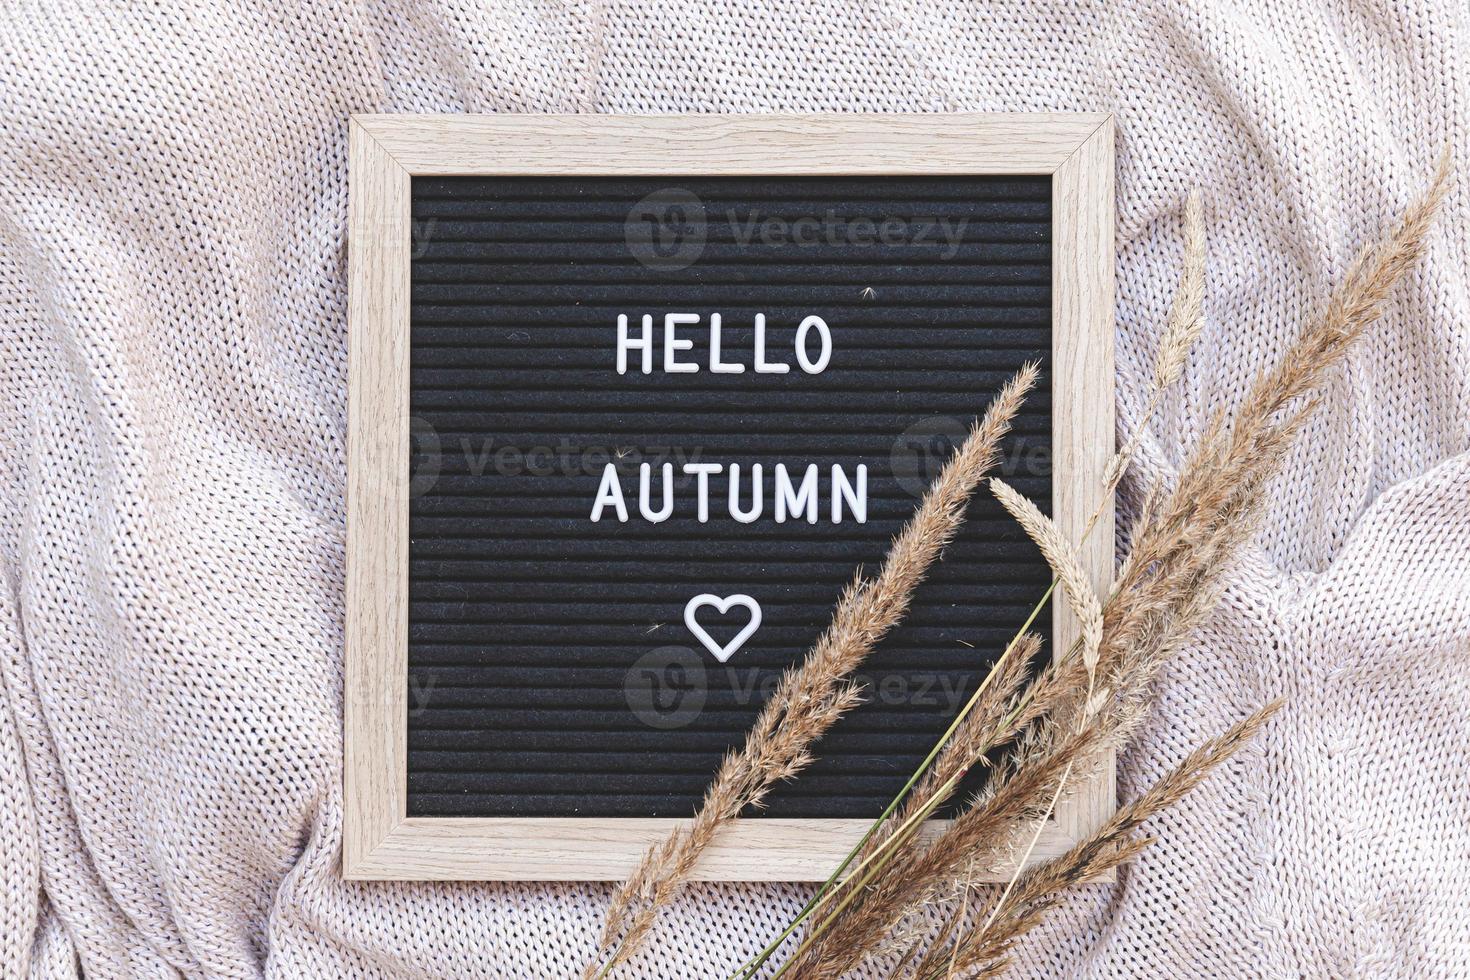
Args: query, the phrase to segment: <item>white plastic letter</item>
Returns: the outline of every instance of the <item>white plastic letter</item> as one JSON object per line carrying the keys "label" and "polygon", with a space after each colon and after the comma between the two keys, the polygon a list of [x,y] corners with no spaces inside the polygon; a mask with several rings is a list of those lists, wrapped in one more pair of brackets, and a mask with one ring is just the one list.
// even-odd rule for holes
{"label": "white plastic letter", "polygon": [[664,316],[664,372],[669,373],[696,373],[699,369],[698,365],[692,362],[683,362],[676,359],[676,351],[693,349],[694,344],[693,340],[676,338],[676,328],[680,325],[690,325],[698,323],[700,319],[699,314],[685,313],[671,313]]}
{"label": "white plastic letter", "polygon": [[591,512],[590,518],[592,522],[600,521],[604,507],[609,504],[613,506],[617,513],[619,521],[625,523],[629,519],[615,464],[607,463],[601,484]]}
{"label": "white plastic letter", "polygon": [[755,373],[781,374],[788,373],[790,369],[789,365],[782,363],[767,363],[765,359],[765,340],[766,318],[764,314],[756,314],[754,318]]}
{"label": "white plastic letter", "polygon": [[845,498],[855,520],[860,524],[866,523],[867,505],[866,495],[867,489],[867,466],[861,463],[857,468],[857,487],[855,491],[845,472],[839,464],[833,464],[831,468],[831,523],[838,524],[842,522],[843,502]]}
{"label": "white plastic letter", "polygon": [[808,465],[799,488],[794,487],[785,464],[777,464],[775,472],[775,518],[778,523],[784,523],[789,516],[798,518],[805,512],[807,523],[816,524],[818,517],[818,468],[816,464]]}
{"label": "white plastic letter", "polygon": [[[804,319],[798,328],[795,339],[795,350],[798,361],[805,372],[812,375],[821,373],[830,361],[832,353],[832,341],[828,326],[821,317],[813,315]],[[808,359],[806,348],[806,341],[808,330],[813,327],[819,331],[822,343],[820,356],[815,363]]]}
{"label": "white plastic letter", "polygon": [[686,474],[696,475],[697,481],[698,504],[697,518],[700,523],[707,523],[709,518],[709,475],[717,474],[723,470],[723,464],[713,463],[685,463],[682,470]]}
{"label": "white plastic letter", "polygon": [[722,323],[721,314],[715,313],[710,315],[710,340],[711,372],[735,374],[744,373],[745,365],[740,363],[726,362],[721,361],[721,353],[722,339],[721,335]]}
{"label": "white plastic letter", "polygon": [[642,316],[642,339],[635,340],[630,338],[628,333],[629,323],[627,314],[618,314],[617,372],[621,375],[627,373],[628,351],[634,349],[640,349],[642,353],[642,372],[648,374],[652,372],[652,316],[647,314]]}
{"label": "white plastic letter", "polygon": [[741,511],[739,503],[740,464],[732,464],[730,469],[729,490],[729,510],[732,517],[740,523],[752,523],[760,517],[763,510],[763,498],[762,465],[758,463],[751,466],[752,492],[751,510]]}
{"label": "white plastic letter", "polygon": [[651,464],[643,463],[640,467],[640,485],[639,508],[643,517],[653,523],[663,522],[671,516],[673,509],[673,465],[665,462],[662,467],[663,497],[662,508],[658,511],[653,511],[650,505],[651,493]]}

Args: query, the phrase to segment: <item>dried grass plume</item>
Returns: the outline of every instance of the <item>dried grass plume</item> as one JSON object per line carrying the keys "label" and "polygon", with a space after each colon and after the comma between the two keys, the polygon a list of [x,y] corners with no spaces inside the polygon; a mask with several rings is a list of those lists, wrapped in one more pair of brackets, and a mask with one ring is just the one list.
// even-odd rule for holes
{"label": "dried grass plume", "polygon": [[786,673],[758,717],[741,750],[726,756],[693,822],[650,850],[634,874],[614,895],[593,961],[583,975],[604,976],[642,947],[658,913],[685,885],[700,855],[724,826],[748,806],[759,805],[776,782],[792,778],[811,762],[810,746],[860,700],[859,691],[846,680],[873,648],[906,614],[914,590],[964,521],[969,500],[985,474],[999,462],[999,446],[1039,374],[1038,364],[1026,364],[1001,390],[930,487],[913,516],[896,537],[880,571],[871,581],[856,577],[837,604],[832,622],[800,666]]}

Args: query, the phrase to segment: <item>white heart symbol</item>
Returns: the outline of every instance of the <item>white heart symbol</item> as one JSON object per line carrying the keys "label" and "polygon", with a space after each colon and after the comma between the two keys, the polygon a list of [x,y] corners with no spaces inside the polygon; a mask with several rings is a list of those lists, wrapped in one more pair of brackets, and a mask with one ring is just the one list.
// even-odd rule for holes
{"label": "white heart symbol", "polygon": [[[687,627],[721,664],[726,662],[760,626],[762,617],[760,606],[751,596],[738,594],[722,598],[712,594],[701,594],[690,600],[685,609],[684,620]],[[725,614],[734,606],[743,606],[750,611],[750,622],[727,644],[721,647],[696,620],[698,610],[705,605],[713,606],[721,614]]]}

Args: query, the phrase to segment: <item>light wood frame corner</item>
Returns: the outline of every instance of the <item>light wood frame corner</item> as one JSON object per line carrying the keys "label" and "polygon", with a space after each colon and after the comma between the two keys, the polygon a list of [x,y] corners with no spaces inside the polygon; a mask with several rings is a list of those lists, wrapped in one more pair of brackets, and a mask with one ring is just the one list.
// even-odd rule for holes
{"label": "light wood frame corner", "polygon": [[[1104,516],[1080,548],[1083,562],[1100,590],[1110,578],[1113,559],[1113,506],[1103,495],[1103,473],[1113,449],[1113,120],[1104,113],[1050,114],[696,115],[362,115],[349,121],[348,346],[349,353],[343,874],[348,879],[617,880],[628,876],[645,850],[681,821],[669,819],[416,818],[407,816],[407,555],[408,533],[410,190],[414,175],[793,175],[1050,174],[1053,193],[1053,405],[1054,517],[1074,542],[1096,507]],[[860,836],[866,821],[760,819],[738,821],[706,852],[693,877],[706,880],[823,881]],[[1110,759],[1106,769],[1066,798],[1030,858],[1035,862],[1063,852],[1114,811],[1114,779]],[[1064,603],[1054,603],[1054,646],[1064,650],[1079,628]]]}

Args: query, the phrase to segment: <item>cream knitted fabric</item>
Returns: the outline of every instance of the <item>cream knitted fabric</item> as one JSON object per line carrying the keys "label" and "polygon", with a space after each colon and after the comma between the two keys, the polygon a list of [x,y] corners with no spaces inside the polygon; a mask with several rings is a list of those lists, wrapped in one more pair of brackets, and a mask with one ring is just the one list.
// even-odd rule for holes
{"label": "cream knitted fabric", "polygon": [[[344,261],[346,116],[364,111],[1112,110],[1119,120],[1119,358],[1121,423],[1129,427],[1179,262],[1179,209],[1191,186],[1207,195],[1210,241],[1208,328],[1180,392],[1149,433],[1139,472],[1166,479],[1215,405],[1233,402],[1343,271],[1356,248],[1418,191],[1446,139],[1470,160],[1470,25],[1464,0],[1294,4],[1273,0],[1134,0],[1114,4],[739,2],[652,4],[550,3],[93,5],[13,3],[0,25],[0,504],[0,915],[3,976],[565,977],[587,956],[608,891],[602,886],[345,885],[339,878],[344,441]],[[1277,693],[1292,703],[1261,741],[1154,827],[1160,840],[1113,885],[1079,895],[1025,946],[1018,972],[1035,977],[1465,977],[1470,969],[1470,346],[1465,185],[1460,186],[1421,267],[1333,387],[1275,495],[1271,519],[1210,626],[1160,682],[1157,712],[1120,766],[1123,793],[1133,792],[1207,735]],[[734,885],[693,889],[629,976],[680,978],[724,975],[798,907],[801,889]]]}

